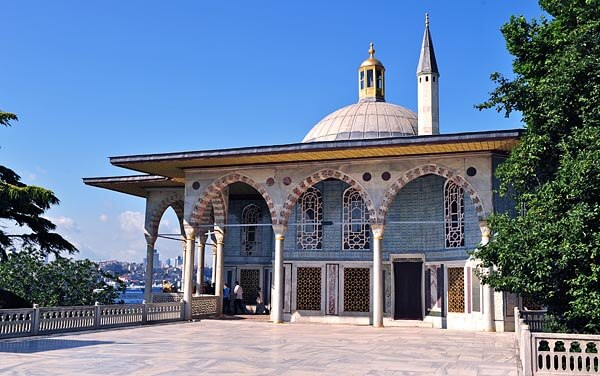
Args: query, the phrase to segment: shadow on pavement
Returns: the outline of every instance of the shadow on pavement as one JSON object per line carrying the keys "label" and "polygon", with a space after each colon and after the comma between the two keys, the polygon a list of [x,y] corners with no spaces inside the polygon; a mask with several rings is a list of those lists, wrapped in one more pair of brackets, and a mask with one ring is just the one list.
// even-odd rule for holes
{"label": "shadow on pavement", "polygon": [[8,342],[0,342],[0,352],[11,353],[35,353],[56,350],[66,349],[115,343],[111,341],[77,340],[69,339],[51,339],[45,338],[43,339],[39,339],[19,340]]}

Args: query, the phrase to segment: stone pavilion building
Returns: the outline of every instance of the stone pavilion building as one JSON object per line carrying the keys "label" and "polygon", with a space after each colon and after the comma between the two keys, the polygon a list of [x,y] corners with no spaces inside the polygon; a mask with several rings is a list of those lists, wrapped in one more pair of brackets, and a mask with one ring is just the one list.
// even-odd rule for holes
{"label": "stone pavilion building", "polygon": [[[439,134],[439,72],[427,19],[416,75],[418,112],[385,101],[386,79],[384,64],[376,58],[373,43],[367,59],[358,67],[358,102],[327,115],[311,129],[300,143],[269,146],[112,157],[110,163],[143,174],[83,179],[86,184],[144,198],[146,202],[145,233],[147,244],[147,265],[151,265],[161,215],[171,206],[180,220],[185,243],[183,300],[190,303],[194,287],[194,261],[197,252],[199,270],[204,264],[204,247],[209,236],[216,244],[215,270],[216,295],[222,295],[223,282],[241,281],[248,305],[253,303],[261,287],[273,322],[294,321],[369,324],[378,327],[412,320],[419,325],[472,330],[511,330],[513,307],[519,300],[481,285],[468,251],[490,240],[486,220],[491,212],[507,210],[509,203],[494,193],[498,185],[493,172],[519,140],[519,130]],[[146,300],[151,301],[151,269],[147,274]],[[186,304],[186,317],[191,317],[190,304]]]}

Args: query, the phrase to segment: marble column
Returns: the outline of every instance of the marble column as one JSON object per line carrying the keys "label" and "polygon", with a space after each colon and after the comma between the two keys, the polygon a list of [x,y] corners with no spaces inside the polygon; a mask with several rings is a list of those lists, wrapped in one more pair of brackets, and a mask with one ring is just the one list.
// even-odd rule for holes
{"label": "marble column", "polygon": [[199,295],[203,293],[204,285],[204,270],[205,254],[204,250],[207,236],[203,234],[198,236],[198,242],[197,246],[198,256],[197,268],[196,283],[196,294]]}
{"label": "marble column", "polygon": [[275,255],[273,265],[273,281],[274,289],[272,298],[271,313],[271,319],[273,323],[283,323],[283,310],[284,290],[283,267],[283,258],[285,234],[287,227],[282,225],[273,225],[273,229],[275,234]]}
{"label": "marble column", "polygon": [[152,303],[152,296],[153,274],[153,259],[155,242],[157,237],[146,234],[147,252],[146,263],[145,276],[145,280],[144,299],[146,303]]}
{"label": "marble column", "polygon": [[213,258],[212,259],[212,266],[211,281],[211,285],[214,284],[215,284],[216,280],[217,256],[216,251],[216,247],[214,243],[211,245]]}
{"label": "marble column", "polygon": [[[495,317],[494,296],[494,290],[491,286],[487,285],[483,285],[484,314],[484,330],[486,331],[495,332],[495,322],[494,315]],[[490,240],[490,230],[487,225],[487,221],[480,221],[480,228],[482,235],[481,246],[484,246],[488,244]],[[492,271],[492,269],[488,267],[487,271],[488,273]]]}
{"label": "marble column", "polygon": [[373,233],[373,289],[372,287],[373,295],[373,307],[372,311],[373,327],[383,327],[383,315],[384,311],[383,302],[383,294],[384,288],[383,273],[382,250],[382,243],[384,226],[380,224],[370,226]]}
{"label": "marble column", "polygon": [[185,226],[186,244],[186,248],[184,258],[185,279],[184,280],[183,289],[184,315],[185,320],[192,320],[192,309],[191,305],[192,297],[193,275],[195,245],[196,229],[191,226]]}
{"label": "marble column", "polygon": [[215,236],[217,245],[216,248],[216,259],[215,266],[216,264],[215,279],[215,295],[219,298],[217,299],[218,305],[218,314],[222,314],[222,310],[223,306],[222,304],[223,294],[224,272],[224,229],[219,227],[215,226]]}

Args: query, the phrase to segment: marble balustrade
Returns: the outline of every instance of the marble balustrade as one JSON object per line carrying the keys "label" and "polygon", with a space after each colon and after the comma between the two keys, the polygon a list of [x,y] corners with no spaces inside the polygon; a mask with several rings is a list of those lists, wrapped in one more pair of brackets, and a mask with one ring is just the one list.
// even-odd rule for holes
{"label": "marble balustrade", "polygon": [[515,333],[520,355],[522,375],[526,376],[537,375],[579,375],[600,374],[600,335],[594,335],[563,333],[553,333],[543,332],[543,324],[546,311],[541,310],[531,311],[521,311],[515,307]]}
{"label": "marble balustrade", "polygon": [[[41,335],[87,330],[102,329],[160,322],[179,321],[183,320],[184,303],[179,301],[157,303],[124,304],[64,307],[40,307],[35,304],[33,308],[19,309],[0,309],[0,339],[26,336]],[[195,317],[206,317],[216,314],[217,301],[215,296],[194,297],[195,301]]]}

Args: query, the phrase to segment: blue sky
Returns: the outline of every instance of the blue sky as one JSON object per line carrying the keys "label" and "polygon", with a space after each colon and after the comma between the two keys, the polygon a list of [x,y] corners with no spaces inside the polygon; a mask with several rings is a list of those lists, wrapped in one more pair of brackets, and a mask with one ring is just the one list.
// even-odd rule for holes
{"label": "blue sky", "polygon": [[[514,13],[536,18],[541,14],[537,2],[519,0],[450,2],[446,1],[308,1],[241,1],[219,2],[181,1],[22,1],[2,3],[2,58],[0,62],[0,109],[18,114],[20,121],[11,128],[0,129],[0,163],[14,169],[28,183],[52,189],[62,202],[47,213],[59,226],[59,232],[80,247],[80,257],[141,261],[146,249],[142,229],[144,200],[82,185],[81,177],[124,175],[132,173],[109,165],[108,156],[299,142],[319,119],[341,107],[357,101],[356,68],[366,57],[370,41],[375,43],[376,55],[386,66],[386,100],[416,110],[415,72],[424,28],[424,13],[430,12],[432,37],[440,71],[440,129],[445,133],[522,127],[518,118],[506,119],[492,110],[478,112],[472,105],[482,102],[493,87],[488,75],[495,71],[511,74],[511,59],[498,28]],[[174,241],[160,240],[157,245],[162,257],[179,255],[182,247]],[[161,232],[175,232],[178,227],[174,214],[168,211],[161,224]]]}

